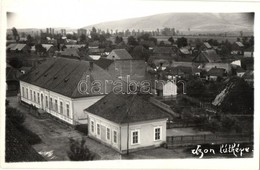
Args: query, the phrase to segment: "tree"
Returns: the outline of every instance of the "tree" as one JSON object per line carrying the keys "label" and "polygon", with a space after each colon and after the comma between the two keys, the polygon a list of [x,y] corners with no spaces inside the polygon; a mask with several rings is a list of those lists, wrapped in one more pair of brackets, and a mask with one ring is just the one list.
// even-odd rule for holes
{"label": "tree", "polygon": [[17,30],[14,26],[12,29],[12,32],[15,40],[18,42],[20,38]]}
{"label": "tree", "polygon": [[180,48],[188,45],[187,40],[186,38],[182,37],[177,39],[177,44],[178,48]]}
{"label": "tree", "polygon": [[128,40],[128,45],[130,45],[137,46],[138,44],[138,43],[134,37],[133,36],[129,36],[127,40]]}
{"label": "tree", "polygon": [[70,149],[67,153],[67,154],[70,159],[70,160],[75,161],[89,161],[94,159],[94,154],[92,154],[85,144],[86,142],[87,141],[83,138],[82,137],[81,141],[74,140],[73,138],[69,138],[70,144]]}
{"label": "tree", "polygon": [[31,34],[27,35],[27,45],[29,46],[33,46],[33,39],[31,35],[29,35]]}
{"label": "tree", "polygon": [[116,44],[118,44],[122,42],[123,40],[123,38],[118,36],[116,36],[115,41]]}
{"label": "tree", "polygon": [[81,34],[80,37],[80,41],[81,43],[85,43],[87,39],[87,38],[85,34]]}
{"label": "tree", "polygon": [[149,50],[148,50],[142,46],[140,45],[138,46],[136,46],[133,50],[132,55],[134,59],[142,59],[146,61],[147,61],[150,55],[149,52]]}
{"label": "tree", "polygon": [[97,31],[95,27],[92,27],[92,30],[90,34],[91,35],[91,39],[94,41],[99,41],[99,33],[98,35]]}
{"label": "tree", "polygon": [[171,37],[167,40],[171,43],[172,46],[174,42],[174,41],[173,37]]}
{"label": "tree", "polygon": [[190,96],[195,97],[201,97],[202,95],[205,91],[205,87],[203,83],[200,79],[193,79],[189,81],[188,81],[186,85],[187,94]]}

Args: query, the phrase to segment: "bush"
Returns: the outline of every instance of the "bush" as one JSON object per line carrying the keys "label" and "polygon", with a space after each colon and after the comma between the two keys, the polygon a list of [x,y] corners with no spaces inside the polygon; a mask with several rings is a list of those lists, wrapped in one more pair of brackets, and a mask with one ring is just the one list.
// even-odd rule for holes
{"label": "bush", "polygon": [[88,134],[88,125],[86,124],[79,124],[81,125],[77,125],[76,124],[75,129],[84,134],[87,136]]}
{"label": "bush", "polygon": [[220,122],[216,119],[212,119],[209,121],[208,122],[206,126],[206,129],[215,133],[217,131],[221,128],[221,122]]}
{"label": "bush", "polygon": [[14,108],[10,107],[6,107],[6,118],[10,120],[13,124],[13,125],[17,126],[21,126],[24,122],[26,117],[25,116],[22,112]]}
{"label": "bush", "polygon": [[85,144],[86,142],[86,141],[83,137],[81,141],[78,141],[71,138],[69,138],[70,142],[70,151],[66,153],[69,155],[67,156],[71,159],[69,160],[76,161],[82,161],[93,160],[94,158],[94,154],[92,154]]}

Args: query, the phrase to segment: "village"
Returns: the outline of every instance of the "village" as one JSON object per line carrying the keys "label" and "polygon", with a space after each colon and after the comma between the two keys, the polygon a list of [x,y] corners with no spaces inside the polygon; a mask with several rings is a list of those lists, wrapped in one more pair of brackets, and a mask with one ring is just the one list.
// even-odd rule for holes
{"label": "village", "polygon": [[[73,32],[69,32],[65,29],[46,28],[46,30],[22,32],[14,27],[7,31],[6,52],[6,147],[8,151],[5,159],[10,162],[23,161],[96,160],[124,159],[197,158],[191,151],[198,145],[205,147],[218,147],[222,144],[239,143],[245,147],[251,147],[250,152],[242,155],[246,157],[252,157],[253,153],[252,149],[254,138],[253,134],[254,106],[254,35],[245,35],[241,30],[237,35],[217,34],[204,34],[196,35],[182,33],[174,28],[157,29],[153,31],[133,30],[103,30],[93,27],[89,30],[81,28]],[[218,157],[232,157],[232,154],[219,154]]]}

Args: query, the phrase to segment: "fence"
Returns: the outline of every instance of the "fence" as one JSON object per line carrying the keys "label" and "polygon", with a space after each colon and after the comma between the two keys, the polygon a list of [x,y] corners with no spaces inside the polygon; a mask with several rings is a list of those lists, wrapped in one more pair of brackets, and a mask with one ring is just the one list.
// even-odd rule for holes
{"label": "fence", "polygon": [[248,143],[253,142],[253,135],[251,134],[212,134],[208,135],[195,135],[177,136],[167,136],[166,141],[167,148],[170,148],[176,146],[194,145],[199,144],[210,144],[215,143],[213,144],[230,143],[236,142],[243,143]]}

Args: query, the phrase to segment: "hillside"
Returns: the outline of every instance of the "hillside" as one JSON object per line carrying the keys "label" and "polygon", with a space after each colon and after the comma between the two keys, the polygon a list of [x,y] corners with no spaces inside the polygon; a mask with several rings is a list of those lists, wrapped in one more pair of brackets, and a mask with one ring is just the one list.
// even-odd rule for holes
{"label": "hillside", "polygon": [[252,32],[254,23],[252,14],[247,13],[241,14],[243,13],[223,13],[219,14],[213,13],[167,13],[163,14],[159,14],[145,17],[126,19],[117,21],[106,22],[93,25],[86,26],[85,29],[90,29],[94,26],[95,27],[103,30],[110,29],[117,30],[115,29],[121,30],[131,29],[139,30],[137,29],[144,30],[156,30],[157,28],[161,29],[165,27],[175,28],[183,32],[187,32],[189,27],[192,32],[230,32],[237,31]]}

